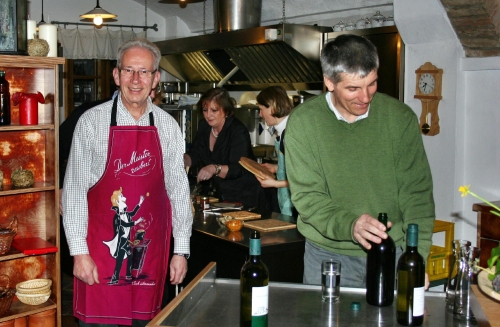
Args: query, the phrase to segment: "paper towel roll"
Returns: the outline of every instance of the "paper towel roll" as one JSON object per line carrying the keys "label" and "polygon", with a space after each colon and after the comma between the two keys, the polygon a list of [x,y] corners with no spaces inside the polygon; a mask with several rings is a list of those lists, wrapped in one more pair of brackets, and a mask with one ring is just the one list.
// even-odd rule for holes
{"label": "paper towel roll", "polygon": [[55,25],[49,24],[44,24],[39,26],[39,38],[47,41],[49,45],[49,52],[47,56],[48,57],[57,57],[57,28]]}
{"label": "paper towel roll", "polygon": [[34,39],[34,35],[36,34],[36,21],[34,20],[27,20],[27,39]]}

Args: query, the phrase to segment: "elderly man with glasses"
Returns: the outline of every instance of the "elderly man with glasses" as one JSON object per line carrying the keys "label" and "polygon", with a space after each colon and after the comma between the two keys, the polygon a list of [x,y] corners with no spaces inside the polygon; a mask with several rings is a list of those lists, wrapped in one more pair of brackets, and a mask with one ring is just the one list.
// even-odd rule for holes
{"label": "elderly man with glasses", "polygon": [[[170,283],[179,284],[186,276],[192,220],[188,181],[183,166],[184,141],[178,125],[170,115],[153,104],[150,96],[161,78],[158,70],[161,54],[157,47],[147,40],[137,39],[123,43],[118,49],[117,66],[113,71],[114,80],[121,90],[116,98],[86,111],[79,120],[76,127],[65,177],[62,201],[63,221],[70,252],[74,259],[74,314],[80,321],[79,326],[117,326],[121,325],[144,326],[160,309],[169,259],[169,250],[171,234],[174,238],[174,254],[170,262]],[[119,189],[123,202],[134,203],[135,207],[114,205],[113,196]],[[117,266],[117,260],[123,261],[123,265]]]}

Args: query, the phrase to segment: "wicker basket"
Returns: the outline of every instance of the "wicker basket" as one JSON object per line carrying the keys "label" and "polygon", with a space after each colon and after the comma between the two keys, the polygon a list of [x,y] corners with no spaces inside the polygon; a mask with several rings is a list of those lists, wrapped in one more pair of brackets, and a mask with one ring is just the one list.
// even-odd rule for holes
{"label": "wicker basket", "polygon": [[16,217],[13,217],[7,228],[0,228],[0,255],[2,255],[10,251],[11,245],[14,237],[17,233],[18,222]]}
{"label": "wicker basket", "polygon": [[10,307],[15,293],[15,289],[9,288],[10,284],[10,279],[8,275],[0,275],[0,315],[1,317],[4,313],[8,311]]}
{"label": "wicker basket", "polygon": [[48,292],[39,294],[25,294],[17,292],[15,293],[18,299],[23,303],[30,305],[38,305],[46,302],[49,298],[51,294],[50,289]]}
{"label": "wicker basket", "polygon": [[21,282],[16,285],[16,289],[18,293],[25,294],[41,294],[49,292],[52,284],[52,280],[48,279],[33,279],[27,281]]}

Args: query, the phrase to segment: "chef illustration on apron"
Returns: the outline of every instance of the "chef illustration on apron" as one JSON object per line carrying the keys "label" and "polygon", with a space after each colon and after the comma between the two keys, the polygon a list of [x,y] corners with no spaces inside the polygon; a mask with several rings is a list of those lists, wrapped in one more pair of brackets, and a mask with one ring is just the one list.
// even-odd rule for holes
{"label": "chef illustration on apron", "polygon": [[[282,187],[277,189],[277,196],[281,214],[292,216],[293,215],[292,208],[293,210],[293,205],[291,201],[291,195],[289,187]],[[284,154],[281,150],[281,141],[275,138],[275,150],[277,154],[278,168],[276,172],[276,176],[277,180],[286,180],[285,162],[285,158]],[[281,140],[283,140],[284,134],[284,130],[281,136]]]}
{"label": "chef illustration on apron", "polygon": [[171,205],[165,189],[162,152],[157,129],[154,125],[153,113],[149,114],[150,126],[116,126],[117,102],[115,97],[112,109],[107,159],[104,175],[87,193],[89,219],[87,241],[90,255],[97,266],[99,277],[99,284],[89,285],[75,278],[74,305],[74,316],[87,323],[131,325],[133,319],[150,320],[160,311],[168,262],[172,215]]}

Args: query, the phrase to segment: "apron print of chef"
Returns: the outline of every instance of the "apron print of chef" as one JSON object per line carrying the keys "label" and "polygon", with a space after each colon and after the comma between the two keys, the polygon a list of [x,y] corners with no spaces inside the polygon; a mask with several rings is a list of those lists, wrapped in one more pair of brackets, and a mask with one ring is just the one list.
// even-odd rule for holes
{"label": "apron print of chef", "polygon": [[[150,126],[116,126],[116,98],[112,109],[106,168],[102,177],[87,193],[89,217],[87,241],[90,255],[96,265],[100,280],[98,284],[89,285],[75,278],[74,307],[74,316],[87,323],[131,325],[133,319],[150,320],[160,311],[168,262],[168,257],[171,234],[172,208],[165,188],[162,151],[157,130],[152,113],[149,114]],[[138,203],[132,211],[127,211],[127,198],[129,203]],[[109,204],[111,195],[112,211]]]}

